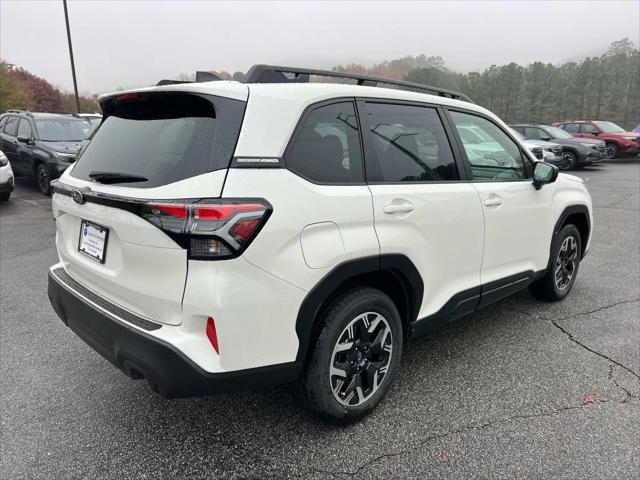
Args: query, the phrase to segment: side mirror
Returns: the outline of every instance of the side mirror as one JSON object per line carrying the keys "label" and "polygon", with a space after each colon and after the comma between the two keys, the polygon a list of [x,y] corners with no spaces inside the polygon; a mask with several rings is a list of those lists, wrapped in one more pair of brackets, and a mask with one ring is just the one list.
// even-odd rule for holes
{"label": "side mirror", "polygon": [[19,135],[16,139],[20,142],[28,145],[31,144],[31,138],[25,135]]}
{"label": "side mirror", "polygon": [[535,165],[533,175],[533,185],[538,191],[543,185],[555,182],[558,176],[559,170],[556,166],[548,163],[542,162],[536,162]]}
{"label": "side mirror", "polygon": [[544,136],[540,137],[540,140],[545,141],[550,141],[551,139],[551,137],[549,136]]}

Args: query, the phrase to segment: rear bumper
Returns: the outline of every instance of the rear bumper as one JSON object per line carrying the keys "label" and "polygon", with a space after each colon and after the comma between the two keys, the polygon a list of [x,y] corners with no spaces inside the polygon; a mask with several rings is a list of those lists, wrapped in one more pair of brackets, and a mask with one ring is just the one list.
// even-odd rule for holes
{"label": "rear bumper", "polygon": [[223,373],[207,373],[172,345],[110,315],[95,305],[62,279],[62,275],[56,275],[57,269],[49,270],[48,287],[48,296],[55,311],[65,324],[84,341],[95,350],[130,377],[136,379],[145,378],[152,389],[165,398],[177,398],[211,394],[290,382],[297,378],[302,368],[301,363],[295,362]]}

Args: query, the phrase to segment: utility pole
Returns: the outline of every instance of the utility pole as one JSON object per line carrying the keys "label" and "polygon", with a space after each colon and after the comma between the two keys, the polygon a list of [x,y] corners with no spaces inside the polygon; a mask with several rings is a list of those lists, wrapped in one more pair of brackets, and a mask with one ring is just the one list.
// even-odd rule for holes
{"label": "utility pole", "polygon": [[70,31],[68,15],[67,6],[67,0],[63,0],[64,12],[65,16],[66,28],[69,50],[73,80],[75,97],[77,113],[80,113],[80,105],[77,85],[73,52]]}

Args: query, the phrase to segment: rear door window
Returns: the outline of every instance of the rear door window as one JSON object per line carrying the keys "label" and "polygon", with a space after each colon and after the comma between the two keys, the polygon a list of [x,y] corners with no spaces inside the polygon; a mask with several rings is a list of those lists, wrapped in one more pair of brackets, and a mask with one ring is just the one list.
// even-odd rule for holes
{"label": "rear door window", "polygon": [[241,125],[246,102],[220,97],[179,92],[132,93],[111,97],[102,104],[104,120],[70,174],[76,178],[91,180],[92,173],[111,173],[133,177],[137,177],[137,181],[117,182],[122,185],[140,188],[151,188],[175,182],[212,171],[228,168],[234,151]]}
{"label": "rear door window", "polygon": [[348,184],[363,183],[362,153],[361,149],[358,123],[353,102],[340,102],[319,107],[310,112],[304,119],[293,139],[292,144],[285,156],[285,162],[288,169],[308,180],[315,183],[326,184]]}
{"label": "rear door window", "polygon": [[[460,179],[448,139],[436,109],[428,107],[394,104],[368,102],[366,107],[368,115],[369,135],[375,150],[378,164],[374,171],[367,171],[368,181],[389,183],[410,182],[448,181]],[[474,132],[469,132],[470,136],[475,136]]]}

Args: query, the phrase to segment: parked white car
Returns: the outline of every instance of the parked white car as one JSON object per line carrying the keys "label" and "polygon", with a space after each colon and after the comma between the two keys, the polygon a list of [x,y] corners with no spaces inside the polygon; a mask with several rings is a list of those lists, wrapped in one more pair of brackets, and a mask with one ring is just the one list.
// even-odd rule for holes
{"label": "parked white car", "polygon": [[98,113],[81,113],[77,115],[77,116],[85,120],[90,124],[90,128],[87,129],[86,136],[88,138],[92,135],[95,130],[100,124],[102,120],[102,114]]}
{"label": "parked white car", "polygon": [[565,169],[565,160],[563,156],[563,147],[559,144],[542,140],[526,139],[526,137],[516,130],[511,129],[511,131],[534,155],[538,159],[555,165],[561,168]]}
{"label": "parked white car", "polygon": [[[72,331],[132,378],[143,378],[164,397],[199,395],[247,386],[296,382],[299,398],[310,409],[332,419],[358,419],[381,401],[396,376],[407,337],[441,326],[528,286],[540,299],[559,300],[569,294],[590,241],[593,222],[590,196],[583,181],[535,158],[499,118],[458,93],[427,86],[361,76],[257,65],[248,73],[246,83],[216,81],[201,83],[160,82],[159,86],[101,96],[104,121],[76,162],[54,183],[53,206],[59,262],[50,268],[48,293],[55,311]],[[457,129],[473,126],[489,138],[492,149],[480,149],[462,139]],[[346,77],[368,86],[303,82],[316,74]],[[383,83],[423,90],[428,93],[376,87]]]}
{"label": "parked white car", "polygon": [[14,175],[9,161],[6,155],[0,150],[0,201],[5,201],[9,200],[11,194],[14,189],[15,184]]}

